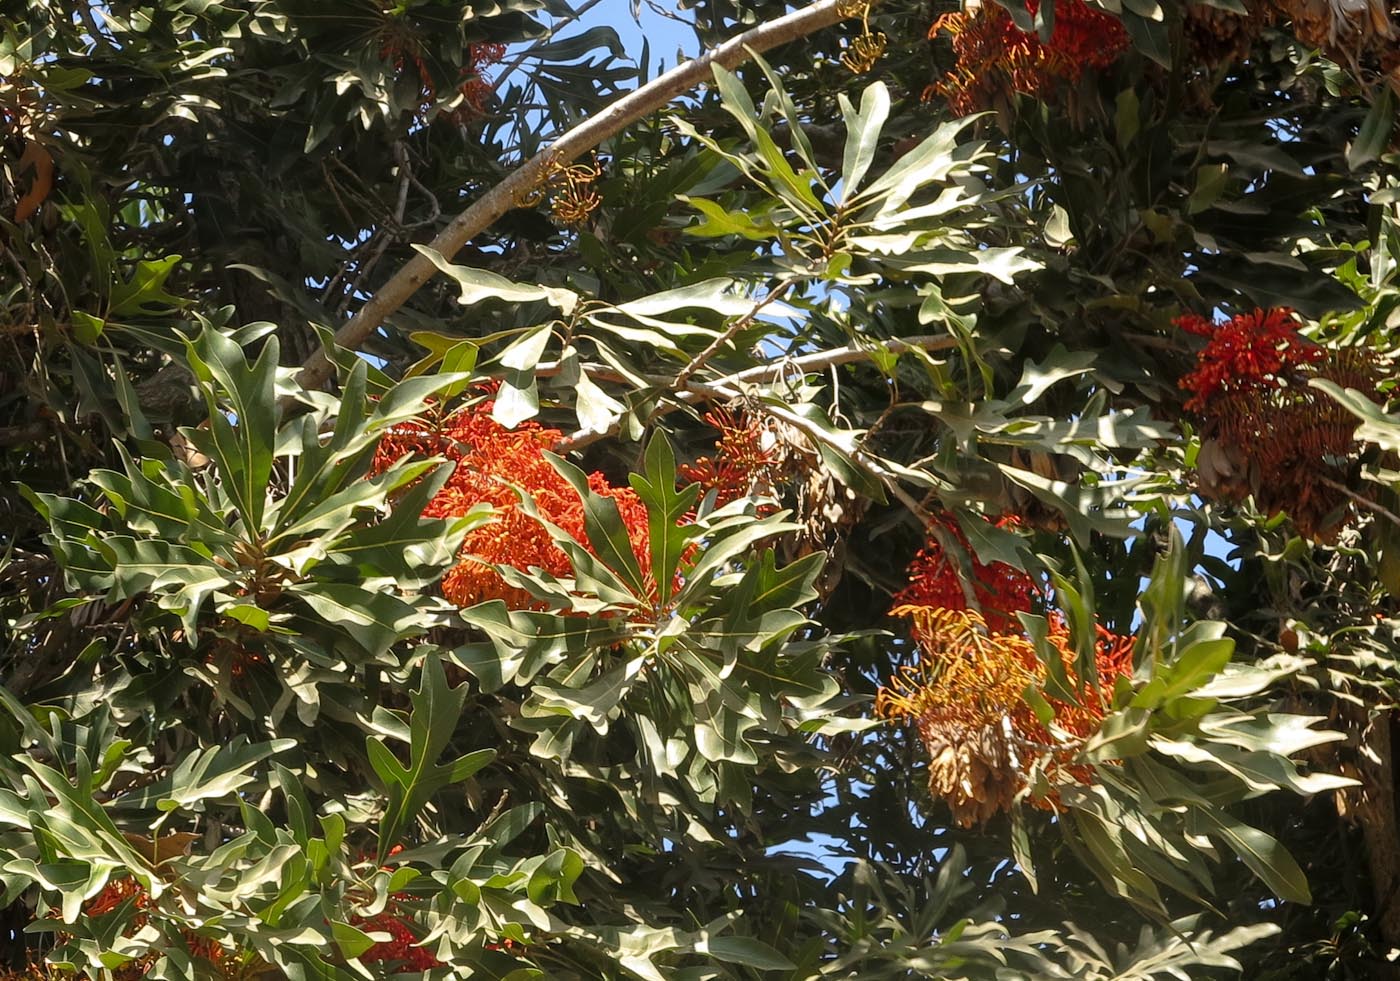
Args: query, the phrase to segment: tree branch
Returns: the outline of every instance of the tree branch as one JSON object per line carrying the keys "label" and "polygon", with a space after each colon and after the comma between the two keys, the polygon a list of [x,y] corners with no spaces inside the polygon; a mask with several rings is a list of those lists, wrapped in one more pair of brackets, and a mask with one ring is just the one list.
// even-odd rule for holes
{"label": "tree branch", "polygon": [[48,435],[51,431],[51,427],[43,421],[37,421],[11,426],[0,427],[0,447],[9,447],[38,441]]}
{"label": "tree branch", "polygon": [[[455,218],[429,244],[429,248],[449,259],[469,240],[515,206],[516,199],[541,184],[553,166],[567,164],[641,118],[667,105],[671,100],[710,79],[713,64],[732,69],[755,55],[843,20],[840,0],[820,0],[812,5],[753,28],[654,79],[573,128],[545,150],[532,157]],[[402,266],[335,335],[336,346],[354,350],[436,273],[436,267],[421,253]],[[298,381],[309,390],[319,388],[333,375],[334,367],[323,347],[305,360]]]}
{"label": "tree branch", "polygon": [[787,295],[799,280],[788,278],[769,291],[755,303],[748,313],[736,319],[701,352],[688,363],[676,377],[676,388],[683,389],[692,376],[701,368],[719,351],[736,337],[738,333],[753,322],[765,307]]}
{"label": "tree branch", "polygon": [[1364,497],[1343,484],[1320,473],[1317,478],[1321,483],[1338,491],[1357,504],[1386,518],[1394,524],[1400,527],[1400,516],[1376,502]]}
{"label": "tree branch", "polygon": [[[712,385],[727,388],[769,384],[791,377],[799,377],[849,363],[869,360],[877,343],[866,346],[848,346],[803,355],[753,367],[715,380]],[[950,349],[957,345],[957,340],[949,335],[919,335],[911,337],[878,342],[878,347],[895,355],[916,350],[928,352]],[[708,401],[715,397],[713,388],[700,388],[690,384],[678,385],[672,380],[646,377],[671,393],[676,402],[660,405],[652,415],[653,419],[677,409],[680,404]],[[575,432],[555,445],[555,452],[561,453],[582,448],[612,434],[589,431]],[[610,368],[596,370],[590,369],[590,373],[609,380],[626,381],[621,374]],[[536,368],[536,375],[548,376],[561,370],[557,363],[543,363]]]}

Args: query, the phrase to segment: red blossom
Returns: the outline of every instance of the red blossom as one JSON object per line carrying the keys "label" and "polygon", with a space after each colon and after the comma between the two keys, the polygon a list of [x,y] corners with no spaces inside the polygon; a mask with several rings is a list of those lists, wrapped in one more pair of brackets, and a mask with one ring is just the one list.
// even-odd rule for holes
{"label": "red blossom", "polygon": [[[372,473],[382,472],[406,454],[441,455],[456,464],[454,471],[423,512],[426,518],[449,518],[467,514],[476,504],[488,504],[496,510],[491,522],[467,533],[459,553],[459,561],[442,580],[443,596],[462,607],[498,598],[514,609],[540,609],[545,606],[524,590],[508,585],[497,570],[502,565],[525,571],[536,568],[559,578],[573,574],[568,557],[554,543],[547,529],[521,507],[518,489],[526,490],[541,516],[587,546],[583,505],[578,493],[543,455],[563,434],[530,421],[508,430],[491,418],[492,402],[487,400],[454,413],[436,425],[412,423],[400,426],[384,437],[374,459]],[[649,538],[646,507],[631,489],[614,487],[596,472],[588,477],[590,490],[615,502],[643,573],[649,574]]]}
{"label": "red blossom", "polygon": [[[472,43],[468,49],[468,64],[461,67],[457,89],[465,99],[463,105],[449,114],[449,118],[458,123],[464,123],[483,113],[494,87],[485,74],[487,68],[500,62],[505,53],[505,45],[497,43]],[[380,44],[379,53],[380,59],[391,63],[395,71],[402,73],[410,62],[420,85],[419,95],[420,115],[437,101],[437,87],[424,55],[424,48],[420,39],[402,29],[392,29]]]}
{"label": "red blossom", "polygon": [[353,924],[368,933],[382,932],[390,934],[390,939],[376,943],[359,956],[361,963],[393,962],[400,971],[424,971],[445,965],[425,947],[419,946],[419,939],[400,913],[396,902],[391,900],[389,906],[375,917],[356,917]]}
{"label": "red blossom", "polygon": [[[929,32],[930,39],[945,31],[950,34],[957,63],[954,69],[925,93],[926,98],[936,94],[947,99],[955,114],[963,115],[993,107],[999,99],[1016,92],[1044,99],[1052,98],[1062,83],[1077,83],[1086,69],[1108,68],[1130,44],[1126,31],[1117,19],[1079,0],[1063,0],[1055,5],[1055,23],[1048,42],[1041,41],[1039,35],[1018,29],[1005,9],[995,2],[982,3],[975,12],[946,13],[935,21]],[[1038,8],[1038,0],[1027,0],[1026,9],[1033,17]]]}
{"label": "red blossom", "polygon": [[[977,559],[966,537],[950,514],[933,519],[945,531],[955,537],[971,560],[973,593],[989,626],[996,631],[1021,630],[1017,612],[1030,612],[1037,590],[1029,574],[1000,561],[984,564]],[[937,538],[932,535],[907,568],[909,584],[893,598],[893,606],[959,610],[967,610],[967,601],[955,562],[948,556]],[[1015,520],[1008,518],[995,523],[1002,528]]]}
{"label": "red blossom", "polygon": [[485,113],[494,85],[484,72],[487,68],[500,62],[505,54],[505,45],[498,43],[472,43],[469,48],[470,64],[462,68],[458,90],[464,98],[464,104],[449,115],[452,121],[463,124]]}
{"label": "red blossom", "polygon": [[1304,366],[1322,361],[1326,356],[1325,349],[1298,333],[1299,323],[1289,308],[1272,308],[1239,315],[1220,325],[1194,314],[1185,314],[1173,322],[1187,332],[1208,338],[1207,345],[1197,354],[1197,367],[1180,380],[1180,387],[1193,394],[1186,404],[1188,411],[1205,412],[1210,401],[1218,396],[1280,388],[1289,382],[1291,373]]}
{"label": "red blossom", "polygon": [[1207,338],[1194,367],[1178,384],[1192,395],[1185,407],[1200,417],[1201,448],[1197,460],[1198,492],[1211,499],[1236,502],[1252,495],[1260,512],[1270,515],[1286,512],[1304,537],[1331,541],[1352,512],[1350,462],[1361,449],[1355,438],[1357,419],[1339,403],[1308,384],[1311,379],[1324,379],[1380,399],[1378,385],[1386,373],[1384,360],[1368,346],[1326,347],[1302,336],[1291,310],[1277,308],[1239,315],[1220,325],[1190,313],[1174,321],[1184,330]]}
{"label": "red blossom", "polygon": [[681,464],[677,470],[683,479],[716,493],[716,506],[721,506],[748,495],[755,489],[770,490],[779,481],[783,465],[776,440],[758,418],[748,413],[720,408],[706,414],[703,420],[720,432],[714,456],[702,456],[692,464]]}

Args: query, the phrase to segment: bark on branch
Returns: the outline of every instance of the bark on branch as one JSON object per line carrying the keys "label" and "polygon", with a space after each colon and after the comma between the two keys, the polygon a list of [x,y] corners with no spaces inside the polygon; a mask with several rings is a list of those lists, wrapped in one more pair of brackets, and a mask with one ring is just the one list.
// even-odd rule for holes
{"label": "bark on branch", "polygon": [[[470,239],[483,231],[515,205],[516,199],[539,185],[553,166],[568,164],[623,129],[708,80],[713,64],[731,69],[757,54],[844,20],[841,0],[820,0],[814,4],[751,29],[660,76],[622,98],[597,115],[571,128],[548,148],[530,159],[452,220],[428,246],[449,260]],[[336,346],[354,350],[435,274],[437,268],[420,253],[407,262],[335,334]],[[320,388],[335,371],[324,347],[310,356],[303,364],[298,380],[307,389]]]}

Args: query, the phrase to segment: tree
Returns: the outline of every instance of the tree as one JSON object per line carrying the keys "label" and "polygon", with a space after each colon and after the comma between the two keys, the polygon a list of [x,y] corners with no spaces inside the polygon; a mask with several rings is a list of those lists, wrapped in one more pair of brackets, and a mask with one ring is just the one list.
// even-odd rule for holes
{"label": "tree", "polygon": [[551,32],[578,12],[561,3],[150,0],[102,5],[44,0],[0,20],[3,256],[0,605],[9,630],[0,675],[0,876],[12,978],[48,977],[944,978],[1375,977],[1400,947],[1392,702],[1396,673],[1400,418],[1391,405],[1400,302],[1397,9],[1284,2],[916,5],[697,3],[686,9],[710,56],[652,80],[609,29]]}

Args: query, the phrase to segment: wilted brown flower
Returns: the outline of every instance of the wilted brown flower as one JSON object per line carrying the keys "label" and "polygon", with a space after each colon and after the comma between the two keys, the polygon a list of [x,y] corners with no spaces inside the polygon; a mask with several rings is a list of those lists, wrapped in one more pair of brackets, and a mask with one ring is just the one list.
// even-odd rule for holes
{"label": "wilted brown flower", "polygon": [[[1042,689],[1047,671],[1032,642],[1022,634],[990,632],[984,619],[974,611],[898,606],[891,613],[912,619],[911,633],[919,648],[918,662],[902,668],[877,695],[875,714],[913,723],[929,756],[929,792],[949,804],[955,823],[967,828],[1009,808],[1018,794],[1029,787],[1035,769],[1055,782],[1089,782],[1093,770],[1072,762],[1080,742],[1099,728],[1114,679],[1132,671],[1132,640],[1099,628],[1095,660],[1101,688],[1080,685],[1074,671],[1075,653],[1064,621],[1052,617],[1049,638],[1079,699],[1068,701],[1041,693],[1055,713],[1053,728],[1040,720],[1023,696],[1029,689]],[[1051,807],[1056,799],[1053,785],[1048,792],[1031,795],[1032,802]]]}

